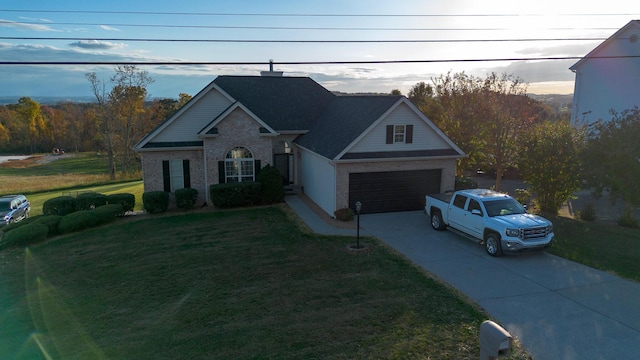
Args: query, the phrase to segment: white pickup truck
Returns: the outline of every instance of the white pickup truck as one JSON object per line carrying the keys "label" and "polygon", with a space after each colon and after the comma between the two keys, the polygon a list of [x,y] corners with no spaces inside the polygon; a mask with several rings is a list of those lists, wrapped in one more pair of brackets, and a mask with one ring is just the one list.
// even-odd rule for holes
{"label": "white pickup truck", "polygon": [[426,196],[425,211],[430,218],[432,227],[437,230],[443,230],[447,228],[478,241],[484,243],[487,253],[492,256],[500,256],[505,252],[514,252],[526,250],[543,249],[551,246],[554,236],[552,223],[548,220],[539,216],[527,213],[525,207],[508,195],[485,189],[471,189],[458,191],[451,193]]}

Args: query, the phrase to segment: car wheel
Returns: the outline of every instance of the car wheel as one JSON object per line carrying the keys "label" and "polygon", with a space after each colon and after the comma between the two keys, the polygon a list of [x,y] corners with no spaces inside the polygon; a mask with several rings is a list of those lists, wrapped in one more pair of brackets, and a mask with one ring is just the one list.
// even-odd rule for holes
{"label": "car wheel", "polygon": [[484,242],[486,251],[489,255],[494,257],[498,257],[503,254],[500,237],[497,233],[490,233],[485,236]]}
{"label": "car wheel", "polygon": [[24,214],[24,219],[25,219],[29,218],[30,214],[30,210],[26,210]]}
{"label": "car wheel", "polygon": [[438,211],[433,211],[431,217],[431,224],[434,229],[438,231],[444,230],[445,226],[442,219],[441,213]]}

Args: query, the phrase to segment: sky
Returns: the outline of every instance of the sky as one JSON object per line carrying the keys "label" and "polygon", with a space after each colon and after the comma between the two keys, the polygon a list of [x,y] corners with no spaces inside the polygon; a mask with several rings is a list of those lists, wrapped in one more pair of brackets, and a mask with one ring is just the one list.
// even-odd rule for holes
{"label": "sky", "polygon": [[[407,0],[401,1],[377,0],[254,0],[126,1],[27,0],[22,2],[5,2],[0,7],[0,70],[0,96],[92,96],[91,89],[85,74],[95,72],[106,84],[114,73],[114,63],[154,62],[159,65],[136,65],[155,80],[148,87],[150,97],[177,97],[181,93],[194,95],[219,75],[259,75],[272,59],[275,71],[283,71],[285,76],[308,76],[332,91],[388,93],[395,88],[406,95],[417,82],[428,82],[442,74],[463,72],[483,78],[492,72],[517,76],[528,84],[528,92],[536,94],[572,94],[575,74],[568,69],[578,59],[536,60],[542,58],[582,57],[630,21],[640,18],[640,2],[624,0],[594,1],[548,1]],[[30,65],[5,63],[36,61],[61,62],[66,65]],[[84,62],[109,64],[72,64]]]}

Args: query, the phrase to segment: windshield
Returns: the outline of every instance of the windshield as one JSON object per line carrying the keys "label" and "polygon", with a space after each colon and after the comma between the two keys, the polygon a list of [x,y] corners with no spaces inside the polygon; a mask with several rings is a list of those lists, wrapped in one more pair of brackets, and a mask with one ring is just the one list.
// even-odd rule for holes
{"label": "windshield", "polygon": [[11,202],[9,201],[1,201],[0,204],[0,212],[7,212],[11,210]]}
{"label": "windshield", "polygon": [[523,206],[514,199],[512,198],[505,198],[505,199],[486,201],[484,203],[487,213],[489,217],[508,215],[517,214],[522,214],[526,212]]}

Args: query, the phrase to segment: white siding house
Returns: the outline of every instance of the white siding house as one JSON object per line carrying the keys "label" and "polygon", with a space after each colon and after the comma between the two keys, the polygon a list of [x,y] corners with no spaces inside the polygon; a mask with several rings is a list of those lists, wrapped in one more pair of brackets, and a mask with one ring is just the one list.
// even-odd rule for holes
{"label": "white siding house", "polygon": [[612,118],[611,111],[620,112],[640,105],[640,20],[635,20],[630,22],[598,46],[570,68],[575,74],[574,97],[572,111],[572,122],[590,124],[599,120],[608,120]]}

